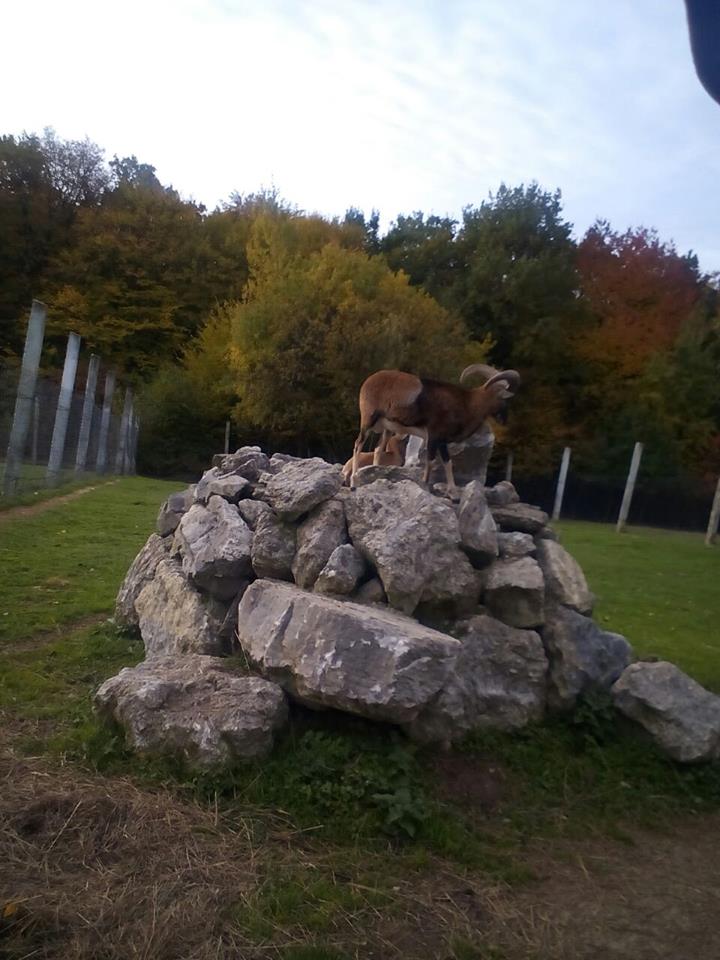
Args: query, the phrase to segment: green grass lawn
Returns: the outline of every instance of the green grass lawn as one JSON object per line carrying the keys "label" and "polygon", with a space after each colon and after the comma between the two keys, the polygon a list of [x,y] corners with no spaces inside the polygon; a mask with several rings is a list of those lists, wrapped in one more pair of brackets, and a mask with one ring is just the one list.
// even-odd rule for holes
{"label": "green grass lawn", "polygon": [[613,526],[592,523],[564,522],[558,525],[563,544],[579,562],[597,599],[595,617],[605,628],[624,634],[640,656],[654,655],[674,662],[704,685],[720,693],[720,546],[707,548],[701,534],[642,528],[630,528],[618,535]]}
{"label": "green grass lawn", "polygon": [[[539,838],[609,836],[632,842],[625,829],[717,807],[720,803],[720,771],[716,767],[682,768],[663,760],[645,743],[629,735],[604,703],[585,705],[574,718],[558,718],[511,735],[489,731],[472,737],[447,758],[417,748],[386,727],[352,718],[300,712],[271,757],[218,776],[193,774],[171,763],[141,761],[127,751],[118,732],[102,727],[91,711],[91,694],[102,680],[142,658],[142,643],[108,622],[82,622],[111,614],[117,589],[133,557],[152,530],[159,505],[180,484],[127,477],[37,515],[5,518],[0,527],[0,723],[19,753],[53,757],[104,778],[118,775],[145,789],[214,810],[215,827],[231,844],[246,835],[256,856],[268,861],[260,882],[224,919],[229,929],[241,931],[246,950],[266,950],[257,956],[349,959],[363,954],[343,948],[368,925],[391,926],[402,911],[403,891],[451,874],[454,889],[479,882],[523,885],[527,881],[526,848]],[[598,615],[602,624],[627,635],[639,653],[668,656],[704,682],[720,688],[720,639],[712,625],[720,620],[720,598],[714,586],[720,572],[720,550],[705,549],[700,536],[637,529],[618,537],[610,527],[565,522],[561,527],[563,543],[579,559],[598,598]],[[449,960],[506,956],[470,943],[458,915],[450,914],[437,948]],[[449,768],[475,781],[500,770],[498,805],[488,812],[476,799],[457,798]],[[278,832],[296,838],[289,844],[270,840]]]}
{"label": "green grass lawn", "polygon": [[[9,497],[0,491],[0,513],[18,506],[26,506],[45,501],[87,486],[94,486],[113,480],[113,474],[98,475],[94,472],[85,472],[78,474],[71,468],[62,469],[55,485],[50,488],[45,485],[47,465],[24,463],[17,487],[17,492]],[[4,471],[4,463],[0,460],[0,487],[2,487],[2,479]]]}

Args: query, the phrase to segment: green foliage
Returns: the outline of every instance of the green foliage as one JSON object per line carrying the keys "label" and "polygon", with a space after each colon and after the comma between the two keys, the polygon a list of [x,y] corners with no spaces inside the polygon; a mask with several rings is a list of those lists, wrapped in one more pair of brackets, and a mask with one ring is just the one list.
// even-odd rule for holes
{"label": "green foliage", "polygon": [[300,222],[261,220],[257,220],[248,249],[251,278],[244,301],[237,305],[233,317],[233,355],[240,399],[238,415],[244,422],[269,432],[278,443],[288,444],[300,436],[309,447],[329,451],[346,450],[357,427],[357,391],[364,377],[376,369],[395,367],[455,379],[467,358],[467,339],[461,324],[427,295],[411,287],[403,274],[393,274],[380,259],[315,239]]}

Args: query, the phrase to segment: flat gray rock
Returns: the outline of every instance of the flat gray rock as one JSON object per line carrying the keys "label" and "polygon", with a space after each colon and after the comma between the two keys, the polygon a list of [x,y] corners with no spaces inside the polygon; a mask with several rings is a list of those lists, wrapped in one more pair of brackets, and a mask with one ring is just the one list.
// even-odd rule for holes
{"label": "flat gray rock", "polygon": [[340,465],[330,464],[318,457],[304,460],[292,460],[285,463],[277,473],[268,477],[261,494],[262,499],[268,502],[279,516],[286,521],[292,522],[335,495],[340,488],[342,478]]}
{"label": "flat gray rock", "polygon": [[159,511],[156,523],[156,528],[159,535],[163,537],[168,536],[175,531],[182,517],[190,508],[194,501],[195,489],[194,485],[183,491],[173,494],[164,502]]}
{"label": "flat gray rock", "polygon": [[170,755],[181,759],[192,766],[205,769],[229,766],[236,762],[265,756],[271,751],[275,734],[287,723],[287,706],[284,693],[278,685],[257,677],[235,675],[227,670],[228,661],[214,657],[189,655],[179,658],[172,656],[160,657],[124,669],[116,676],[104,682],[95,695],[94,702],[98,713],[122,726],[130,745],[138,752],[151,755]]}
{"label": "flat gray rock", "polygon": [[483,484],[478,480],[473,480],[462,489],[458,513],[458,522],[462,547],[474,564],[481,567],[485,566],[498,556],[498,533],[496,524],[486,500]]}
{"label": "flat gray rock", "polygon": [[294,526],[281,520],[270,508],[258,516],[252,541],[251,558],[253,571],[257,577],[289,580],[293,579],[292,566],[296,551],[296,531]]}
{"label": "flat gray rock", "polygon": [[498,534],[498,544],[500,557],[504,559],[518,559],[522,557],[535,555],[536,551],[535,539],[529,534],[518,532],[506,532]]}
{"label": "flat gray rock", "polygon": [[238,512],[250,529],[254,531],[259,518],[264,514],[272,512],[272,508],[266,503],[260,500],[255,500],[245,499],[238,502]]}
{"label": "flat gray rock", "polygon": [[546,597],[583,614],[590,614],[594,604],[594,598],[588,587],[584,574],[576,560],[556,541],[545,539],[538,539],[536,556],[545,580]]}
{"label": "flat gray rock", "polygon": [[347,529],[343,502],[336,497],[317,506],[297,528],[297,548],[292,567],[293,575],[296,583],[306,589],[312,589],[320,573],[337,547],[347,542]]}
{"label": "flat gray rock", "polygon": [[517,560],[498,560],[488,569],[485,581],[484,601],[493,616],[512,626],[523,628],[541,627],[545,619],[544,608],[545,590],[542,572],[537,562],[530,557],[524,557]]}
{"label": "flat gray rock", "polygon": [[393,611],[311,593],[285,583],[258,580],[247,589],[240,604],[238,616],[238,634],[242,649],[263,676],[276,681],[301,702],[316,706],[331,707],[374,719],[400,723],[410,722],[444,685],[460,646],[456,639],[429,629]]}
{"label": "flat gray rock", "polygon": [[135,607],[135,603],[140,593],[153,578],[160,562],[169,556],[170,546],[170,541],[157,534],[152,534],[135,558],[128,571],[117,595],[115,607],[115,620],[122,625],[132,627],[137,627],[139,622]]}
{"label": "flat gray rock", "polygon": [[268,470],[269,464],[269,457],[257,446],[246,446],[238,449],[234,454],[218,455],[213,458],[213,466],[218,468],[222,474],[233,473],[255,483],[263,472]]}
{"label": "flat gray rock", "polygon": [[519,496],[512,483],[506,480],[499,482],[492,487],[486,487],[485,490],[487,502],[492,506],[501,506],[519,502]]}
{"label": "flat gray rock", "polygon": [[497,525],[504,531],[515,531],[528,533],[532,535],[538,534],[548,521],[548,515],[538,507],[522,503],[509,503],[504,505],[491,505],[492,513]]}
{"label": "flat gray rock", "polygon": [[489,616],[475,616],[457,625],[461,648],[454,666],[442,690],[408,728],[409,736],[421,741],[454,741],[475,730],[489,727],[505,730],[517,729],[542,718],[545,706],[545,687],[548,664],[541,639],[535,631],[515,629]]}
{"label": "flat gray rock", "polygon": [[183,571],[199,587],[217,597],[231,599],[238,591],[241,584],[251,573],[251,558],[252,532],[239,514],[238,509],[219,496],[212,496],[206,506],[195,504],[183,517],[175,534],[174,549],[181,555]]}
{"label": "flat gray rock", "polygon": [[391,605],[410,615],[420,603],[434,606],[447,604],[472,607],[476,604],[480,590],[479,578],[460,546],[460,533],[457,516],[450,504],[430,494],[411,481],[391,483],[384,479],[354,491],[345,502],[349,533],[353,544],[377,571]]}
{"label": "flat gray rock", "polygon": [[422,468],[418,466],[376,465],[368,465],[358,470],[355,479],[356,488],[370,484],[380,479],[390,482],[399,482],[408,480],[420,484],[422,479]]}
{"label": "flat gray rock", "polygon": [[221,497],[231,503],[237,503],[242,498],[250,495],[252,489],[250,481],[244,477],[231,473],[223,473],[220,468],[214,467],[204,473],[201,479],[196,486],[194,498],[196,502],[207,504],[211,496],[216,495]]}
{"label": "flat gray rock", "polygon": [[378,603],[387,604],[387,597],[381,582],[378,577],[373,577],[358,588],[353,598],[356,602],[373,604]]}
{"label": "flat gray rock", "polygon": [[351,544],[342,544],[333,551],[314,584],[315,592],[331,595],[339,595],[348,596],[353,593],[358,583],[365,573],[366,567],[364,559]]}
{"label": "flat gray rock", "polygon": [[145,646],[146,656],[153,657],[157,655],[195,653],[216,655],[226,652],[216,620],[209,611],[201,596],[184,575],[176,560],[164,559],[157,566],[153,579],[148,582],[138,595],[135,604],[140,632]]}
{"label": "flat gray rock", "polygon": [[546,610],[546,620],[542,633],[550,664],[548,688],[548,704],[554,710],[569,710],[575,707],[578,697],[594,690],[608,690],[633,659],[633,649],[623,636],[603,630],[592,620],[574,610],[550,604]]}
{"label": "flat gray rock", "polygon": [[626,716],[641,725],[658,747],[672,759],[684,763],[689,763],[720,759],[720,698],[708,691],[674,665],[665,661],[652,662],[636,662],[627,667],[612,689],[615,707]]}

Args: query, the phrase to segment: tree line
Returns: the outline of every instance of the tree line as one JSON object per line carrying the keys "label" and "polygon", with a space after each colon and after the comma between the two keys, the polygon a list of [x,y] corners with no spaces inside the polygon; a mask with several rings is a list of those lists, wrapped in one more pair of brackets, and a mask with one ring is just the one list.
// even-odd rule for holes
{"label": "tree line", "polygon": [[524,384],[498,434],[501,446],[514,449],[516,471],[537,476],[556,468],[561,447],[573,446],[573,463],[591,477],[613,479],[623,475],[634,440],[645,441],[644,475],[709,486],[720,470],[720,305],[717,276],[703,275],[696,259],[643,226],[620,231],[599,220],[578,240],[564,215],[560,190],[548,191],[536,184],[502,185],[483,202],[465,207],[459,219],[416,213],[398,216],[383,233],[377,215],[352,208],[331,219],[297,209],[272,190],[232,196],[212,212],[159,181],[155,168],[132,157],[105,159],[102,149],[90,141],[65,141],[50,131],[0,137],[0,358],[8,369],[19,362],[30,299],[41,298],[50,305],[45,367],[49,373],[61,366],[65,337],[70,329],[139,388],[142,420],[141,467],[162,473],[194,472],[222,442],[225,419],[232,419],[237,442],[259,442],[292,452],[346,456],[357,429],[357,392],[363,377],[377,368],[393,366],[454,381],[463,365],[479,360],[520,370]]}

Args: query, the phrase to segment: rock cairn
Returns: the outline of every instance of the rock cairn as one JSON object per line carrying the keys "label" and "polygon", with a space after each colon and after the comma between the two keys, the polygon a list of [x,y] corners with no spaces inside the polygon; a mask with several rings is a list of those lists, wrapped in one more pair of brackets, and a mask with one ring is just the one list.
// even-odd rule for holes
{"label": "rock cairn", "polygon": [[522,503],[508,481],[487,489],[478,479],[465,484],[457,506],[423,488],[416,468],[368,467],[361,471],[356,492],[341,487],[341,467],[317,458],[299,459],[245,446],[233,454],[218,457],[196,485],[170,497],[160,510],[157,526],[128,571],[117,598],[116,619],[142,635],[147,660],[105,682],[95,696],[97,710],[124,726],[129,742],[140,752],[177,754],[199,767],[212,767],[264,755],[288,718],[287,698],[315,709],[334,709],[401,726],[416,741],[447,744],[485,726],[511,730],[541,720],[548,711],[570,711],[590,690],[610,690],[617,708],[639,726],[673,759],[690,762],[720,757],[720,700],[668,663],[636,662],[626,638],[603,630],[591,619],[593,600],[581,568],[559,542],[542,509]]}

